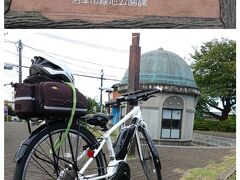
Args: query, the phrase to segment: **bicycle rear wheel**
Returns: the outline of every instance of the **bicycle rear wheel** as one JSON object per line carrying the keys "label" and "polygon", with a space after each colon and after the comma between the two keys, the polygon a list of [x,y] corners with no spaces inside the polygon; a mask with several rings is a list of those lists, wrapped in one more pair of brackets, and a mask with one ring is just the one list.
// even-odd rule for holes
{"label": "bicycle rear wheel", "polygon": [[[24,154],[22,158],[17,162],[14,176],[14,180],[41,180],[48,179],[69,180],[73,180],[77,177],[77,173],[83,166],[89,158],[86,154],[86,149],[96,145],[97,141],[87,129],[82,126],[72,125],[69,132],[68,136],[65,141],[56,153],[55,161],[53,155],[50,153],[51,145],[49,133],[50,130],[52,141],[56,142],[58,138],[61,138],[66,128],[66,123],[53,123],[46,127],[41,130],[29,144],[27,144],[27,149]],[[105,158],[101,150],[98,155],[94,159],[86,171],[81,175],[84,177],[104,175],[106,171],[106,163]]]}
{"label": "bicycle rear wheel", "polygon": [[138,134],[139,138],[136,138],[137,144],[137,149],[140,161],[144,172],[146,176],[147,180],[160,180],[162,179],[161,174],[161,165],[158,153],[156,148],[153,142],[143,127],[139,127],[138,130]]}

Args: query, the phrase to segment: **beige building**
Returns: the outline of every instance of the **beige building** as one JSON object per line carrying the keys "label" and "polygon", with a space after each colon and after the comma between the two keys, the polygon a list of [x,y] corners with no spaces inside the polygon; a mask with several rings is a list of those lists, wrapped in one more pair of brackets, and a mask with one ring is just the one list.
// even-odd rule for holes
{"label": "beige building", "polygon": [[[157,94],[156,93],[156,98],[151,98],[146,102],[142,102],[140,105],[142,109],[144,121],[148,124],[149,133],[153,139],[158,141],[162,144],[181,144],[190,145],[192,138],[195,109],[200,92],[195,81],[190,67],[183,59],[174,53],[166,51],[162,49],[151,51],[146,53],[141,56],[140,71],[140,89],[152,89],[158,86],[162,87],[162,92]],[[123,79],[118,88],[118,91],[122,92],[126,92],[127,89],[128,69]],[[123,115],[126,108],[123,106],[121,109]]]}

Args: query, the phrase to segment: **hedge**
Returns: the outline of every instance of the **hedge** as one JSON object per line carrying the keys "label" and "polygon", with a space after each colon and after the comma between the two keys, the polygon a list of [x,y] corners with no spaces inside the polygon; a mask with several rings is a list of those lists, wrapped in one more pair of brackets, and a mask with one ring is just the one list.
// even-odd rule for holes
{"label": "hedge", "polygon": [[11,122],[11,116],[10,115],[6,116],[5,114],[4,119],[4,121],[9,122],[7,121]]}
{"label": "hedge", "polygon": [[236,119],[235,117],[231,117],[227,119],[229,120],[222,121],[210,120],[195,120],[194,125],[194,130],[207,131],[212,131],[229,132],[236,132]]}

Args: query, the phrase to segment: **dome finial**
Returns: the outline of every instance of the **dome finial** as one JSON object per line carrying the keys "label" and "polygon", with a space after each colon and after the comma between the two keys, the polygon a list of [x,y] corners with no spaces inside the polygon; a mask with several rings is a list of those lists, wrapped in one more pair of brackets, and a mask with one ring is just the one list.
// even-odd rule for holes
{"label": "dome finial", "polygon": [[159,48],[157,49],[159,50],[165,50],[161,47]]}

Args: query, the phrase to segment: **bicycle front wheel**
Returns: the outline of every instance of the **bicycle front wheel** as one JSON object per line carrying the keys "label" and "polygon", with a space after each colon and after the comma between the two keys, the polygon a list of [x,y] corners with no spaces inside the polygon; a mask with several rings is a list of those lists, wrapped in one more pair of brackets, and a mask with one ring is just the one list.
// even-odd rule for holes
{"label": "bicycle front wheel", "polygon": [[146,176],[147,180],[160,180],[162,179],[161,174],[161,165],[158,153],[156,148],[152,140],[148,135],[146,131],[143,127],[139,127],[138,130],[138,137],[136,137],[137,145],[137,149],[140,161],[144,172]]}
{"label": "bicycle front wheel", "polygon": [[[56,156],[50,153],[51,145],[51,141],[55,142],[62,137],[64,132],[66,128],[66,123],[52,123],[47,126],[37,133],[36,137],[27,145],[27,149],[24,154],[22,158],[17,162],[14,176],[14,180],[46,180],[52,179],[65,180],[75,180],[78,176],[79,171],[89,159],[87,155],[86,150],[96,145],[97,141],[87,129],[81,125],[72,125],[70,129],[69,133],[65,141],[58,150],[55,151]],[[105,158],[101,150],[98,155],[94,159],[84,173],[80,175],[83,179],[85,178],[97,176],[105,174],[106,170],[106,165]],[[50,131],[51,136],[48,135]]]}

